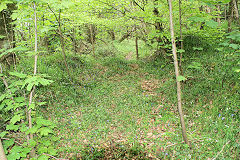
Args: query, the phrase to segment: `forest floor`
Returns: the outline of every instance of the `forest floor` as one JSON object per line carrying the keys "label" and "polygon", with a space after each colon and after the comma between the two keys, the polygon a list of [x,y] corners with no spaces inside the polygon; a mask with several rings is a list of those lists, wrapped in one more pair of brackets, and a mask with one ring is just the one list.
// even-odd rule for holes
{"label": "forest floor", "polygon": [[[51,119],[57,123],[59,128],[57,134],[60,139],[58,146],[65,158],[73,157],[77,158],[89,159],[120,159],[129,158],[133,159],[146,158],[151,158],[156,159],[158,157],[174,156],[165,150],[175,144],[176,137],[181,143],[181,135],[179,132],[179,125],[176,121],[176,113],[174,113],[173,104],[165,104],[166,96],[157,90],[168,80],[143,70],[139,64],[132,62],[132,53],[130,52],[127,56],[126,62],[121,62],[124,67],[118,66],[117,72],[112,73],[112,66],[98,64],[94,67],[99,71],[97,82],[94,87],[88,86],[91,82],[95,81],[88,72],[84,77],[80,76],[80,80],[87,81],[85,85],[75,87],[73,92],[77,92],[77,96],[81,103],[76,104],[72,98],[62,93],[50,93],[55,100],[48,108],[52,113]],[[68,99],[66,105],[62,104],[64,99]],[[86,151],[84,158],[82,157],[83,149]],[[175,138],[172,140],[173,134]],[[65,95],[66,97],[62,99]]]}
{"label": "forest floor", "polygon": [[[42,114],[57,124],[56,132],[59,140],[55,147],[60,153],[58,157],[69,159],[184,159],[211,159],[217,157],[227,157],[236,158],[239,150],[236,148],[238,136],[237,117],[232,113],[239,111],[234,109],[237,100],[237,96],[218,96],[214,98],[213,94],[209,92],[209,84],[213,87],[218,85],[215,81],[211,81],[213,74],[209,74],[209,79],[202,79],[207,73],[201,72],[205,75],[198,74],[196,78],[190,81],[183,86],[183,103],[188,137],[193,146],[192,151],[187,145],[183,143],[177,108],[176,90],[173,63],[161,61],[154,62],[140,61],[136,61],[134,53],[129,52],[121,57],[109,57],[98,60],[87,55],[80,57],[68,57],[68,63],[73,74],[72,78],[74,82],[70,82],[62,61],[56,62],[56,57],[40,60],[44,65],[39,69],[41,73],[46,73],[51,76],[54,81],[50,88],[43,88],[40,92],[43,101],[47,101],[49,105],[42,110]],[[227,107],[231,103],[233,109],[225,111],[218,109],[219,102],[224,102]],[[226,94],[229,93],[229,89],[226,85]],[[231,101],[224,101],[227,98],[231,98]],[[230,152],[223,152],[223,150],[230,150]],[[223,95],[225,90],[221,89]],[[208,56],[206,59],[211,60]]]}

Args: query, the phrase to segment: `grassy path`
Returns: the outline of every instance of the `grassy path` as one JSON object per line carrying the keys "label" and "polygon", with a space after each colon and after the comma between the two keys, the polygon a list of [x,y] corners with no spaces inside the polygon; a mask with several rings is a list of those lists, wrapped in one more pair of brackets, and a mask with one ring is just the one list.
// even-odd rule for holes
{"label": "grassy path", "polygon": [[[173,144],[170,139],[174,134],[174,138],[180,139],[176,130],[175,118],[170,106],[164,104],[163,100],[164,96],[157,90],[164,84],[165,80],[157,78],[157,76],[147,72],[138,64],[129,62],[131,58],[126,61],[119,60],[116,68],[107,62],[102,64],[98,64],[94,66],[96,74],[87,72],[80,76],[85,85],[77,87],[77,90],[69,92],[73,88],[68,88],[67,92],[75,95],[68,95],[58,102],[53,104],[53,113],[52,117],[58,124],[59,148],[64,154],[61,156],[72,157],[77,157],[85,159],[109,159],[113,158],[117,159],[132,158],[155,158],[158,156],[162,157],[167,155],[165,147]],[[65,93],[59,93],[56,97],[65,95]],[[84,81],[82,77],[87,77]]]}

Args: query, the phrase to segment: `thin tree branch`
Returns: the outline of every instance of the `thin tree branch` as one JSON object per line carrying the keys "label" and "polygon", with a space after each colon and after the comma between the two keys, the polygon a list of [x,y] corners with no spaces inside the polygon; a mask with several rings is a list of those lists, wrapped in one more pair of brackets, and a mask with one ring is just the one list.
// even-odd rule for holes
{"label": "thin tree branch", "polygon": [[51,9],[50,5],[48,3],[48,7],[53,14],[54,14],[55,18],[59,25],[59,23],[60,23],[55,12]]}
{"label": "thin tree branch", "polygon": [[59,160],[61,158],[58,158],[46,153],[42,153],[42,154],[50,157],[54,159]]}
{"label": "thin tree branch", "polygon": [[143,11],[145,11],[145,9],[140,6],[135,0],[132,1]]}
{"label": "thin tree branch", "polygon": [[155,26],[155,24],[148,22],[146,22],[140,18],[130,16],[126,15],[126,13],[118,9],[111,5],[106,2],[103,2],[99,0],[95,0],[101,3],[105,4],[110,7],[113,7],[111,8],[121,13],[125,16],[126,16],[131,19],[139,21],[143,23],[144,23]]}

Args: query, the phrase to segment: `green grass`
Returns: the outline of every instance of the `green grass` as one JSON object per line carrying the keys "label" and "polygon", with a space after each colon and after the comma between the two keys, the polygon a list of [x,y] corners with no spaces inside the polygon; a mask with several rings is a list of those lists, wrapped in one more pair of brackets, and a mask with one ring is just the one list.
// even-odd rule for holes
{"label": "green grass", "polygon": [[[69,55],[67,58],[71,73],[72,78],[69,78],[60,54],[51,55],[46,58],[41,56],[39,59],[39,72],[48,74],[55,81],[50,87],[44,88],[38,88],[38,94],[42,101],[47,101],[49,105],[39,111],[43,116],[48,117],[57,124],[57,128],[55,132],[61,140],[55,145],[59,152],[59,157],[75,159],[147,159],[151,158],[168,159],[201,159],[214,158],[223,149],[217,158],[222,159],[236,159],[239,152],[239,92],[234,89],[238,77],[227,66],[228,61],[212,51],[208,52],[203,51],[197,53],[199,57],[192,59],[186,58],[183,64],[184,75],[189,79],[183,85],[183,104],[187,129],[189,138],[192,144],[192,151],[187,145],[182,142],[181,132],[181,128],[176,107],[177,102],[175,81],[173,64],[157,58],[154,62],[145,60],[137,61],[134,59],[129,61],[125,60],[126,53],[134,50],[132,40],[128,48],[124,47],[127,43],[120,44],[115,51],[119,53],[116,57],[99,57],[96,59],[89,55],[77,56]],[[193,62],[197,62],[201,64],[201,69],[193,69],[187,67]],[[25,72],[31,70],[31,67],[25,67],[30,63],[26,61],[23,66]],[[142,49],[145,53],[150,52],[146,49]],[[138,66],[135,69],[132,65]]]}

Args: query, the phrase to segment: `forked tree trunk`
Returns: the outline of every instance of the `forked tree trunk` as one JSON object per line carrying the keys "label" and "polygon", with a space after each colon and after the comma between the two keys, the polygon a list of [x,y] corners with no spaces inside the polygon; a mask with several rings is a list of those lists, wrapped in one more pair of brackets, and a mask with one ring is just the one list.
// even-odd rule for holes
{"label": "forked tree trunk", "polygon": [[169,4],[169,8],[170,24],[171,37],[172,41],[172,49],[174,60],[175,71],[177,87],[177,92],[178,104],[178,108],[180,119],[181,124],[182,128],[182,135],[184,140],[186,144],[188,144],[191,149],[191,146],[189,142],[187,137],[185,125],[183,113],[182,109],[181,94],[181,85],[180,81],[177,80],[179,76],[178,61],[177,59],[176,46],[174,34],[173,20],[172,15],[172,0],[168,0]]}

